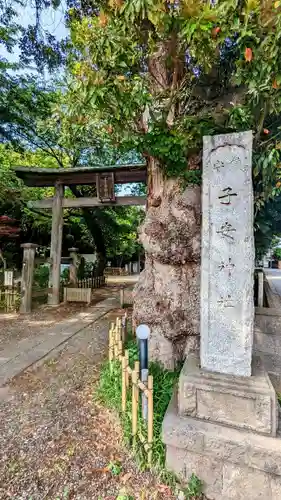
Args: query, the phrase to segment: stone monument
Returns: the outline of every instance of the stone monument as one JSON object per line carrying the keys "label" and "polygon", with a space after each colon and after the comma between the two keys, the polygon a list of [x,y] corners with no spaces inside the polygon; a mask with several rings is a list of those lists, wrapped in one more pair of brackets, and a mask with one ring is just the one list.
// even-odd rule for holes
{"label": "stone monument", "polygon": [[260,359],[252,356],[254,320],[253,287],[254,255],[252,171],[251,166],[252,144],[252,132],[204,137],[202,209],[201,292],[201,342],[200,353],[189,354],[182,369],[177,390],[166,413],[163,425],[163,439],[167,447],[167,465],[185,480],[194,472],[203,482],[205,492],[209,500],[255,500],[259,498],[271,500],[281,500],[281,439],[277,437],[278,423],[278,405],[275,391]]}
{"label": "stone monument", "polygon": [[204,139],[204,161],[202,204],[203,215],[202,219],[201,270],[201,367],[214,372],[245,376],[251,376],[254,313],[253,286],[254,262],[255,258],[253,226],[253,198],[251,165],[252,133],[248,132],[238,137],[236,141],[232,135],[232,145],[225,145],[225,136],[208,137]]}
{"label": "stone monument", "polygon": [[72,285],[73,286],[77,286],[77,275],[79,264],[78,248],[72,247],[73,248],[69,248],[69,250],[70,256],[72,260],[69,269],[69,280]]}

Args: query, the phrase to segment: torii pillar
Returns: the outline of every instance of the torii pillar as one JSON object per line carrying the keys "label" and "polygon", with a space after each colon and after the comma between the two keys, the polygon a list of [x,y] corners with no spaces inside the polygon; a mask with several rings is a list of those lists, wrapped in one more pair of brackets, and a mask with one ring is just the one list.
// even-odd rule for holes
{"label": "torii pillar", "polygon": [[50,263],[49,288],[48,299],[48,304],[56,306],[60,304],[60,271],[61,261],[62,245],[63,223],[63,208],[64,186],[60,183],[55,183],[55,191],[52,206],[52,225],[51,240]]}

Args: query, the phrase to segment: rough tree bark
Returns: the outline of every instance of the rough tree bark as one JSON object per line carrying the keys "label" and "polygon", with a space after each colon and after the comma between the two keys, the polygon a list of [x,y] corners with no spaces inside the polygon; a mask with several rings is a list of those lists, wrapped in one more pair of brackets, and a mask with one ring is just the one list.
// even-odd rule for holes
{"label": "rough tree bark", "polygon": [[[179,180],[163,178],[163,171],[155,158],[148,157],[148,206],[145,220],[140,231],[140,239],[144,247],[146,259],[145,269],[141,274],[134,292],[134,323],[147,323],[151,329],[151,336],[149,344],[149,356],[162,362],[165,367],[173,369],[176,363],[184,358],[188,352],[197,348],[199,343],[200,235],[201,200],[200,186],[190,186],[183,190]],[[157,101],[159,94],[167,97],[159,104],[164,106],[168,128],[172,126],[177,114],[181,112],[179,102],[176,103],[175,96],[184,74],[183,59],[178,57],[178,41],[175,35],[165,42],[160,42],[148,65],[151,91]],[[148,131],[149,111],[142,119],[143,132]],[[188,158],[186,168],[190,167]]]}
{"label": "rough tree bark", "polygon": [[149,346],[149,356],[162,362],[165,367],[173,369],[176,363],[184,358],[187,353],[198,348],[199,340],[199,317],[200,303],[199,299],[200,281],[200,246],[201,190],[199,186],[190,186],[183,189],[179,181],[164,179],[155,160],[151,159],[149,164],[148,201],[148,207],[145,220],[140,230],[140,239],[144,247],[146,259],[145,267],[134,290],[134,320],[136,324],[145,323],[149,325],[151,330],[151,336]]}

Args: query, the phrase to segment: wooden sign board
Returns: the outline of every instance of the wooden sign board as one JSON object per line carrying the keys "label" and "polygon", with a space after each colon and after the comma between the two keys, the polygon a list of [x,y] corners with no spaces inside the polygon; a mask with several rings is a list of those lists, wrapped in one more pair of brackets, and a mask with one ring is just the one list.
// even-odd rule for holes
{"label": "wooden sign board", "polygon": [[97,192],[97,196],[100,200],[102,202],[115,201],[115,189],[114,178],[114,174],[113,172],[111,173],[103,173],[97,174],[96,179]]}
{"label": "wooden sign board", "polygon": [[14,272],[12,271],[5,271],[4,274],[4,286],[13,286],[14,274]]}

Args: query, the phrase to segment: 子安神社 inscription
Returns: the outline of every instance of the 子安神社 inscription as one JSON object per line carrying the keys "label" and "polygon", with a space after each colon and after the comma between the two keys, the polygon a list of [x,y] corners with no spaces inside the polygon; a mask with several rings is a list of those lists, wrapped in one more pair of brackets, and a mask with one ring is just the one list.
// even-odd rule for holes
{"label": "\u5b50\u5b89\u795e\u793e inscription", "polygon": [[231,203],[231,197],[236,196],[237,196],[237,193],[234,193],[231,187],[227,187],[227,188],[222,189],[223,193],[219,198],[221,204],[230,205]]}
{"label": "\u5b50\u5b89\u795e\u793e inscription", "polygon": [[249,376],[251,372],[254,311],[253,294],[254,250],[252,172],[251,166],[252,156],[252,132],[244,132],[204,138],[203,173],[203,213],[202,236],[201,307],[201,367],[216,372],[245,376]]}
{"label": "\u5b50\u5b89\u795e\u793e inscription", "polygon": [[235,265],[232,261],[231,257],[229,257],[228,262],[228,263],[221,262],[219,268],[221,271],[226,270],[228,270],[228,276],[231,277],[232,275],[233,267],[234,269]]}
{"label": "\u5b50\u5b89\u795e\u793e inscription", "polygon": [[216,232],[219,234],[223,235],[221,236],[229,240],[234,241],[234,237],[232,233],[233,233],[237,230],[227,221],[225,222],[224,222]]}

